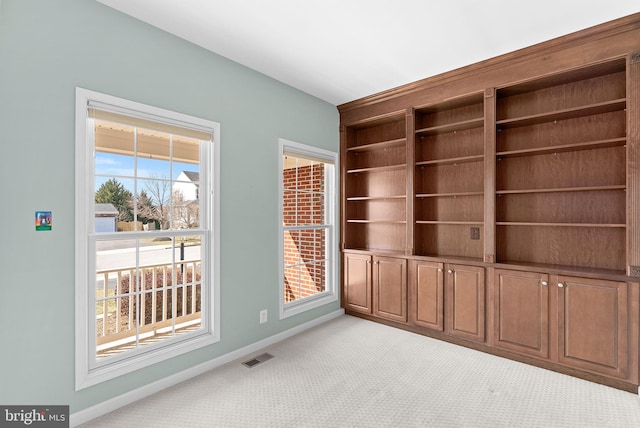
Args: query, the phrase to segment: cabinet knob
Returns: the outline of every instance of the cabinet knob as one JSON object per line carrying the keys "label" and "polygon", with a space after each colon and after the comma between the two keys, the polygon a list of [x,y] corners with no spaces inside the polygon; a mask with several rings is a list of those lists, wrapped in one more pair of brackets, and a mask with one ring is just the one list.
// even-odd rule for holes
{"label": "cabinet knob", "polygon": [[562,283],[558,283],[558,287],[561,288],[565,287],[564,286],[564,284]]}
{"label": "cabinet knob", "polygon": [[541,281],[541,285],[546,286],[548,285],[548,282],[546,281]]}
{"label": "cabinet knob", "polygon": [[451,273],[452,275],[453,271],[452,269],[448,269],[447,271],[450,275]]}
{"label": "cabinet knob", "polygon": [[438,272],[443,272],[443,269],[439,268],[438,267]]}

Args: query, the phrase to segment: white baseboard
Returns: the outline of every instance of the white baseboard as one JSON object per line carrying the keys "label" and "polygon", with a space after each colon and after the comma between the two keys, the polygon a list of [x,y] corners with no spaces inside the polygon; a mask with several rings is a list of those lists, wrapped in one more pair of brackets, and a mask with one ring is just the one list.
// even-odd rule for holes
{"label": "white baseboard", "polygon": [[122,407],[149,396],[230,362],[246,357],[253,353],[338,317],[344,315],[344,309],[340,309],[308,322],[223,355],[211,360],[149,384],[80,411],[70,414],[70,426],[75,427]]}

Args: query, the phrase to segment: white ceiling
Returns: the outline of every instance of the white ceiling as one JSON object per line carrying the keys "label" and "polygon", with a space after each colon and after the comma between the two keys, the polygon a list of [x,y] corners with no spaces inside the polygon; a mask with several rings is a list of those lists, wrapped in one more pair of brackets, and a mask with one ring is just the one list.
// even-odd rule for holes
{"label": "white ceiling", "polygon": [[640,0],[422,0],[97,0],[102,3],[333,104],[337,105],[476,62],[640,11]]}

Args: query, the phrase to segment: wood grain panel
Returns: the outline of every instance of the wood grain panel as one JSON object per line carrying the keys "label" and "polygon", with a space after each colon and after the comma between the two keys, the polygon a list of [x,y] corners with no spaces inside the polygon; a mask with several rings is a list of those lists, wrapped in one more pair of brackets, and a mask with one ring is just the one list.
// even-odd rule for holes
{"label": "wood grain panel", "polygon": [[626,162],[626,149],[622,147],[612,147],[608,148],[522,157],[498,159],[497,166],[497,190],[549,189],[575,187],[622,185],[626,185],[626,170],[622,167]]}
{"label": "wood grain panel", "polygon": [[359,201],[346,201],[348,219],[363,219],[375,221],[406,221],[406,207],[405,198],[400,199],[367,200]]}
{"label": "wood grain panel", "polygon": [[498,130],[496,146],[498,153],[502,152],[535,148],[541,148],[617,138],[622,138],[626,136],[626,113],[622,110],[612,112],[558,121],[554,121],[533,125],[502,129]]}
{"label": "wood grain panel", "polygon": [[627,148],[628,155],[627,168],[627,189],[629,205],[628,210],[628,241],[627,273],[634,276],[640,276],[640,52],[635,52],[628,56],[628,68],[627,105],[628,125]]}
{"label": "wood grain panel", "polygon": [[[455,256],[475,258],[482,261],[483,251],[483,226],[439,224],[415,224],[415,240],[416,254],[420,255],[443,256],[455,257]],[[472,240],[470,236],[470,227],[480,227],[480,240]]]}
{"label": "wood grain panel", "polygon": [[415,203],[415,217],[416,221],[464,221],[483,222],[483,195],[474,195],[472,196],[440,197],[422,198],[418,198]]}
{"label": "wood grain panel", "polygon": [[420,261],[411,261],[411,272],[410,279],[411,283],[410,304],[410,308],[409,313],[413,324],[424,327],[441,331],[444,329],[444,286],[443,263]]}
{"label": "wood grain panel", "polygon": [[362,151],[351,151],[347,152],[346,160],[349,169],[356,169],[376,167],[381,167],[395,165],[406,164],[406,152],[404,140],[401,145],[393,147],[386,147],[380,150]]}
{"label": "wood grain panel", "polygon": [[608,269],[624,271],[625,249],[625,230],[618,228],[590,228],[568,227],[532,226],[497,226],[497,237],[496,241],[498,262],[518,262]]}
{"label": "wood grain panel", "polygon": [[406,235],[406,244],[405,253],[408,255],[413,255],[415,251],[414,242],[414,197],[413,193],[414,187],[414,177],[415,169],[413,166],[415,163],[415,156],[416,152],[414,128],[414,108],[408,108],[406,112],[406,140],[407,162],[405,190],[406,190],[406,206],[405,210],[407,214],[407,226],[405,231]]}
{"label": "wood grain panel", "polygon": [[446,323],[445,328],[447,333],[474,341],[484,342],[485,336],[485,281],[483,268],[453,264],[445,265],[447,286],[446,297]]}
{"label": "wood grain panel", "polygon": [[406,225],[403,223],[398,224],[390,223],[347,223],[345,234],[345,248],[398,253],[404,254],[406,246],[405,237],[406,239],[405,231]]}
{"label": "wood grain panel", "polygon": [[628,324],[628,315],[627,284],[625,283],[560,276],[557,281],[564,286],[558,289],[559,294],[560,362],[569,364],[593,371],[624,378],[628,370],[628,338],[627,334]]}
{"label": "wood grain panel", "polygon": [[357,147],[363,145],[379,142],[393,140],[405,137],[406,128],[404,116],[403,118],[379,124],[370,124],[368,123],[348,128],[347,147]]}
{"label": "wood grain panel", "polygon": [[484,151],[483,128],[479,127],[455,132],[424,136],[420,135],[416,137],[416,162],[424,161],[455,158],[469,156],[483,155]]}
{"label": "wood grain panel", "polygon": [[502,348],[537,357],[549,358],[549,279],[547,274],[502,270],[496,269],[495,274],[495,300],[496,304],[494,330],[494,345]]}
{"label": "wood grain panel", "polygon": [[416,193],[432,194],[441,193],[470,192],[483,192],[484,163],[482,161],[457,164],[416,167],[415,181],[416,187]]}
{"label": "wood grain panel", "polygon": [[345,307],[360,312],[371,313],[372,309],[371,280],[371,257],[367,255],[353,254],[344,254],[344,261],[343,273],[344,283],[344,301]]}
{"label": "wood grain panel", "polygon": [[482,95],[478,94],[456,100],[449,103],[440,103],[436,105],[416,110],[416,130],[433,127],[480,118],[483,117],[483,110]]}
{"label": "wood grain panel", "polygon": [[498,222],[530,222],[553,223],[579,223],[626,224],[626,192],[622,190],[590,191],[552,193],[508,194],[498,196],[496,206],[496,217]]}
{"label": "wood grain panel", "polygon": [[384,197],[406,195],[406,170],[397,170],[377,172],[368,172],[344,174],[346,183],[346,189],[345,190],[347,198],[358,197]]}
{"label": "wood grain panel", "polygon": [[485,153],[484,166],[484,218],[485,222],[484,237],[484,261],[488,263],[493,263],[496,259],[495,235],[496,203],[496,134],[497,134],[495,125],[496,117],[496,93],[495,88],[487,88],[485,91],[485,109],[484,107],[486,125],[484,131],[484,149]]}
{"label": "wood grain panel", "polygon": [[[544,87],[548,84],[553,84],[555,80],[541,79],[531,83],[524,90],[532,89],[528,91],[519,93],[518,86],[512,86],[507,90],[498,92],[497,120],[520,117],[577,107],[626,97],[624,62],[618,61],[620,71],[614,73],[583,80],[573,81],[576,77],[574,73],[556,76],[556,79],[572,81],[556,86]],[[503,96],[507,91],[511,93],[516,92],[515,95]],[[589,68],[583,70],[588,73]],[[540,89],[535,88],[542,85]]]}
{"label": "wood grain panel", "polygon": [[381,317],[402,322],[407,322],[407,260],[387,257],[374,257],[374,279],[373,283],[374,291],[374,299],[373,310],[375,314]]}

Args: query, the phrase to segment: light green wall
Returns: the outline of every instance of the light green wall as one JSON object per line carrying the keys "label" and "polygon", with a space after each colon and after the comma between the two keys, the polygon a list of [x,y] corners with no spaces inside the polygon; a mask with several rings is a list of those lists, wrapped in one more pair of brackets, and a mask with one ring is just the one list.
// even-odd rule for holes
{"label": "light green wall", "polygon": [[[337,108],[91,0],[1,0],[0,19],[0,224],[2,230],[0,248],[0,404],[70,404],[72,413],[229,352],[338,309],[337,303],[282,321],[277,321],[279,276],[278,271],[277,163],[278,137],[337,151],[339,146]],[[74,107],[76,86],[216,121],[221,124],[221,343],[78,392],[74,390]],[[34,211],[53,210],[53,231],[35,232]],[[269,308],[270,323],[258,325],[258,310]]]}

